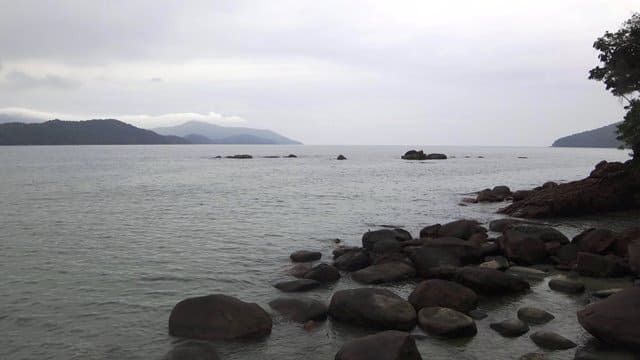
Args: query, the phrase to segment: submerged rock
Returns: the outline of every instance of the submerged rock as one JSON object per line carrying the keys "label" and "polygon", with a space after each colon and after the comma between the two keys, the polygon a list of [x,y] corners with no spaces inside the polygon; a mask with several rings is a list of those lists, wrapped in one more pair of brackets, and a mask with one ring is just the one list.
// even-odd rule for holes
{"label": "submerged rock", "polygon": [[320,252],[314,251],[300,250],[295,252],[290,255],[290,259],[294,262],[310,262],[314,261],[319,260],[322,256]]}
{"label": "submerged rock", "polygon": [[188,298],[180,302],[173,308],[169,320],[169,333],[173,336],[210,340],[223,340],[247,338],[260,338],[271,334],[272,320],[268,313],[255,303],[247,303],[230,296],[219,294],[205,296]]}
{"label": "submerged rock", "polygon": [[418,324],[428,333],[441,337],[449,338],[466,337],[475,335],[477,331],[476,325],[474,320],[465,314],[449,308],[439,307],[428,307],[421,309],[418,315]]}
{"label": "submerged rock", "polygon": [[252,155],[244,154],[236,154],[238,155],[225,156],[225,158],[230,159],[252,159],[253,157]]}
{"label": "submerged rock", "polygon": [[416,312],[411,304],[389,290],[378,288],[358,288],[338,291],[333,294],[329,308],[329,314],[333,319],[351,324],[382,329],[403,330],[409,330],[415,326],[417,319]]}
{"label": "submerged rock", "polygon": [[504,337],[517,337],[522,335],[529,331],[529,326],[524,322],[518,319],[510,319],[500,322],[490,323],[490,328],[494,330]]}
{"label": "submerged rock", "polygon": [[479,293],[490,295],[497,295],[509,293],[522,292],[527,290],[531,287],[528,282],[518,277],[504,273],[500,271],[486,268],[472,267],[465,267],[456,273],[455,281],[470,288]]}
{"label": "submerged rock", "polygon": [[304,323],[311,320],[322,320],[327,317],[328,307],[320,301],[307,298],[301,297],[299,298],[278,298],[268,303],[270,307],[285,317],[296,322]]}
{"label": "submerged rock", "polygon": [[559,278],[554,278],[549,281],[549,287],[553,290],[569,294],[579,294],[585,291],[585,287],[583,283],[579,281],[571,279],[561,277]]}
{"label": "submerged rock", "polygon": [[299,292],[308,291],[318,287],[322,284],[316,280],[308,279],[300,279],[298,280],[293,280],[276,283],[274,287],[284,292]]}
{"label": "submerged rock", "polygon": [[621,291],[605,299],[589,305],[585,308],[577,313],[579,322],[585,330],[595,337],[602,341],[615,346],[621,346],[640,351],[640,288],[636,287],[632,287]]}
{"label": "submerged rock", "polygon": [[164,356],[161,360],[219,360],[220,358],[217,353],[215,347],[210,343],[202,341],[186,341],[177,345]]}
{"label": "submerged rock", "polygon": [[523,307],[518,310],[517,315],[519,319],[529,324],[537,325],[541,325],[547,323],[555,318],[552,314],[544,310],[538,308],[532,307]]}
{"label": "submerged rock", "polygon": [[335,356],[335,360],[422,360],[415,343],[415,341],[409,333],[390,330],[346,342]]}
{"label": "submerged rock", "polygon": [[464,286],[454,282],[438,279],[433,279],[422,281],[413,291],[409,296],[408,300],[414,307],[417,311],[427,307],[444,307],[453,309],[465,313],[467,313],[477,307],[478,297],[474,291]]}
{"label": "submerged rock", "polygon": [[554,332],[548,331],[539,331],[530,335],[530,337],[535,344],[544,349],[551,350],[564,350],[576,347],[577,344],[570,340]]}

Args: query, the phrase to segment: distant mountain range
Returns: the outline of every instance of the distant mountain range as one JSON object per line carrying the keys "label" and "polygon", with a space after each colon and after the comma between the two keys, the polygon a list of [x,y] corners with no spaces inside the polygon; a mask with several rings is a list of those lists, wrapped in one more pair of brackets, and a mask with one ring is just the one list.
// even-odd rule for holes
{"label": "distant mountain range", "polygon": [[152,130],[163,135],[173,135],[188,138],[194,143],[213,144],[302,144],[299,142],[288,138],[269,130],[248,128],[244,127],[226,127],[198,121],[190,121],[177,126],[156,128]]}
{"label": "distant mountain range", "polygon": [[607,148],[618,148],[622,143],[616,139],[617,123],[595,129],[574,134],[560,138],[553,142],[552,147],[584,147]]}
{"label": "distant mountain range", "polygon": [[[139,128],[115,119],[101,119],[81,121],[71,121],[53,120],[39,123],[9,122],[13,119],[6,117],[0,117],[0,145],[50,145],[147,144],[301,144],[271,131],[247,128],[225,127],[194,121],[177,126],[158,129],[161,135],[154,131]],[[184,136],[182,130],[190,130]]]}

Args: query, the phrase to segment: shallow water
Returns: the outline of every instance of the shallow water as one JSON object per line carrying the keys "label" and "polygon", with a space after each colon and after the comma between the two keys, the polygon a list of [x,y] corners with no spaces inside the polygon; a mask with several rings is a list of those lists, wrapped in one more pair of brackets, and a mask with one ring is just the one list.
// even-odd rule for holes
{"label": "shallow water", "polygon": [[[176,340],[167,335],[168,316],[173,305],[185,297],[220,292],[263,305],[281,294],[270,285],[287,277],[288,255],[296,249],[318,249],[329,260],[335,237],[356,246],[363,232],[383,224],[401,225],[415,235],[425,225],[469,217],[485,222],[501,217],[494,212],[501,204],[458,206],[464,194],[503,183],[514,189],[530,188],[549,180],[566,181],[585,177],[598,160],[626,160],[626,152],[607,149],[505,148],[423,148],[456,156],[446,161],[406,162],[398,158],[408,147],[257,146],[118,146],[0,147],[0,333],[0,359],[160,359]],[[426,337],[417,341],[424,359],[512,359],[537,348],[526,335],[516,339],[504,339],[488,328],[488,323],[514,316],[520,304],[536,305],[552,312],[558,318],[545,326],[581,344],[590,338],[578,327],[574,312],[589,301],[585,296],[572,297],[549,291],[545,281],[535,283],[530,295],[481,302],[481,309],[489,310],[489,318],[478,322],[479,335],[466,341],[445,341]],[[344,341],[370,332],[328,321],[313,332],[304,332],[301,327],[275,316],[273,334],[263,341],[217,344],[223,359],[331,359]],[[592,225],[623,229],[637,219],[637,214],[616,214],[569,220],[552,219],[569,237]],[[229,160],[210,157],[248,152],[256,156],[298,154],[298,159],[275,159]],[[347,275],[334,286],[306,293],[327,302],[333,290],[356,286]],[[407,296],[414,283],[390,285],[399,295]],[[550,353],[552,359],[571,359],[575,350]],[[350,160],[334,161],[340,152]]]}

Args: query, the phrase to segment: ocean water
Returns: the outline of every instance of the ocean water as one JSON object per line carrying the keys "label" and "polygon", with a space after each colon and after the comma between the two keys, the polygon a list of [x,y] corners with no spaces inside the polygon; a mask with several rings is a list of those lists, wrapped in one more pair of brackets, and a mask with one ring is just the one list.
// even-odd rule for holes
{"label": "ocean water", "polygon": [[[497,185],[507,185],[514,189],[532,188],[546,181],[568,181],[585,177],[599,160],[627,160],[627,152],[609,149],[422,147],[427,152],[443,152],[454,158],[443,161],[408,162],[398,159],[410,146],[201,146],[110,146],[0,147],[0,359],[159,359],[179,340],[168,336],[168,316],[175,303],[189,296],[224,293],[261,305],[270,312],[267,302],[281,295],[271,284],[288,278],[289,254],[298,249],[320,250],[324,260],[330,260],[336,237],[349,245],[358,245],[362,234],[381,225],[400,225],[416,236],[423,226],[469,217],[484,222],[501,217],[494,212],[503,204],[459,206],[460,200],[468,193]],[[582,345],[589,339],[575,319],[575,311],[588,302],[584,296],[569,296],[551,292],[544,281],[539,281],[529,295],[482,301],[480,308],[488,311],[490,317],[478,322],[478,336],[462,341],[446,341],[425,337],[416,341],[424,359],[512,359],[530,351],[540,351],[526,335],[515,339],[504,339],[487,327],[490,322],[515,316],[516,309],[523,304],[542,306],[558,318],[542,328],[554,330]],[[310,333],[274,314],[273,335],[261,341],[215,343],[223,359],[331,359],[344,342],[372,331],[327,321]],[[574,219],[549,220],[570,237],[590,225],[623,228],[637,220],[632,213]],[[304,294],[328,302],[333,290],[357,286],[346,274],[337,284]],[[387,287],[406,297],[416,283],[408,282]],[[212,156],[253,153],[253,160],[216,159]],[[575,349],[550,353],[552,359],[572,359]],[[291,154],[300,156],[294,159],[265,159],[258,156]],[[339,153],[348,156],[347,162],[334,160]]]}

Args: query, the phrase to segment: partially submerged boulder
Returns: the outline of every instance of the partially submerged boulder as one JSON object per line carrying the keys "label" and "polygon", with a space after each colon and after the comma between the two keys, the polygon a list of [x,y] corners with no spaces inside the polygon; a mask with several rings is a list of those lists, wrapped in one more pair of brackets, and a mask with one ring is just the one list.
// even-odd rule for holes
{"label": "partially submerged boulder", "polygon": [[542,309],[527,306],[522,308],[518,309],[517,313],[517,317],[528,324],[539,325],[545,324],[554,319],[554,315]]}
{"label": "partially submerged boulder", "polygon": [[408,333],[399,331],[390,330],[352,340],[344,344],[335,356],[335,360],[422,360],[412,336]]}
{"label": "partially submerged boulder", "polygon": [[411,266],[403,262],[385,262],[362,269],[357,271],[352,274],[352,279],[363,284],[375,284],[395,282],[409,279],[415,277],[415,269]]}
{"label": "partially submerged boulder", "polygon": [[420,310],[418,317],[418,322],[421,328],[430,334],[441,337],[448,338],[466,337],[475,335],[478,331],[474,320],[470,317],[458,311],[449,308],[439,307],[427,307]]}
{"label": "partially submerged boulder", "polygon": [[521,320],[513,318],[515,319],[510,319],[499,322],[495,322],[490,324],[490,328],[494,330],[504,337],[517,337],[522,335],[529,331],[529,327],[526,323]]}
{"label": "partially submerged boulder", "polygon": [[336,281],[340,279],[340,274],[338,270],[333,266],[325,263],[321,263],[311,268],[305,275],[304,278],[313,280],[317,281],[321,283],[331,283]]}
{"label": "partially submerged boulder", "polygon": [[362,250],[355,250],[347,252],[335,259],[333,266],[340,270],[347,271],[356,271],[367,267],[371,264],[370,257],[366,251]]}
{"label": "partially submerged boulder", "polygon": [[211,343],[203,341],[186,341],[178,344],[163,357],[162,360],[219,360],[220,358],[217,353],[215,348]]}
{"label": "partially submerged boulder", "polygon": [[332,318],[336,320],[356,325],[382,329],[403,330],[410,330],[415,326],[417,319],[416,313],[412,305],[394,293],[388,290],[379,288],[357,288],[338,291],[333,294],[329,308],[329,313]]}
{"label": "partially submerged boulder", "polygon": [[578,320],[582,327],[592,335],[602,341],[615,346],[621,346],[640,351],[640,287],[632,287],[621,291],[607,298],[591,304],[577,312]]}
{"label": "partially submerged boulder", "polygon": [[510,198],[512,194],[511,190],[506,186],[496,186],[492,189],[485,189],[481,191],[477,194],[476,202],[501,202],[506,200]]}
{"label": "partially submerged boulder", "polygon": [[322,284],[320,282],[312,279],[298,279],[294,280],[285,281],[274,284],[274,287],[284,292],[299,292],[308,291],[317,288]]}
{"label": "partially submerged boulder", "polygon": [[570,340],[554,332],[548,331],[538,331],[530,335],[530,337],[535,344],[544,349],[551,350],[565,350],[573,348],[577,346],[577,344]]}
{"label": "partially submerged boulder", "polygon": [[490,295],[497,295],[521,292],[529,290],[530,286],[528,282],[518,277],[496,270],[486,268],[472,267],[466,267],[459,270],[456,274],[455,281],[474,290],[479,293]]}
{"label": "partially submerged boulder", "polygon": [[582,275],[594,277],[620,277],[626,275],[628,271],[628,268],[622,259],[616,256],[611,254],[604,256],[583,252],[579,252],[577,259],[577,271]]}
{"label": "partially submerged boulder", "polygon": [[219,294],[189,298],[179,302],[172,310],[169,320],[169,335],[196,339],[213,340],[223,340],[265,337],[271,333],[272,325],[272,320],[268,313],[255,303],[247,303],[230,296]]}
{"label": "partially submerged boulder", "polygon": [[304,323],[311,320],[322,320],[327,317],[328,307],[322,302],[308,298],[302,297],[295,298],[279,298],[269,302],[269,306],[283,316],[296,322]]}
{"label": "partially submerged boulder", "polygon": [[564,277],[559,277],[550,280],[548,284],[551,289],[556,291],[561,292],[568,294],[579,294],[585,292],[585,284],[577,280],[571,279]]}
{"label": "partially submerged boulder", "polygon": [[370,251],[373,250],[376,243],[382,241],[393,241],[400,242],[412,240],[411,234],[405,230],[397,228],[399,229],[383,229],[379,230],[369,231],[364,234],[362,238],[362,242],[363,248]]}
{"label": "partially submerged boulder", "polygon": [[424,280],[417,286],[409,296],[408,300],[414,307],[418,311],[427,307],[444,307],[453,309],[461,312],[466,313],[476,308],[478,303],[478,296],[474,291],[464,286],[454,282],[438,279]]}
{"label": "partially submerged boulder", "polygon": [[320,252],[314,251],[300,250],[295,252],[290,255],[290,258],[292,262],[312,262],[320,259],[321,257],[322,256]]}

